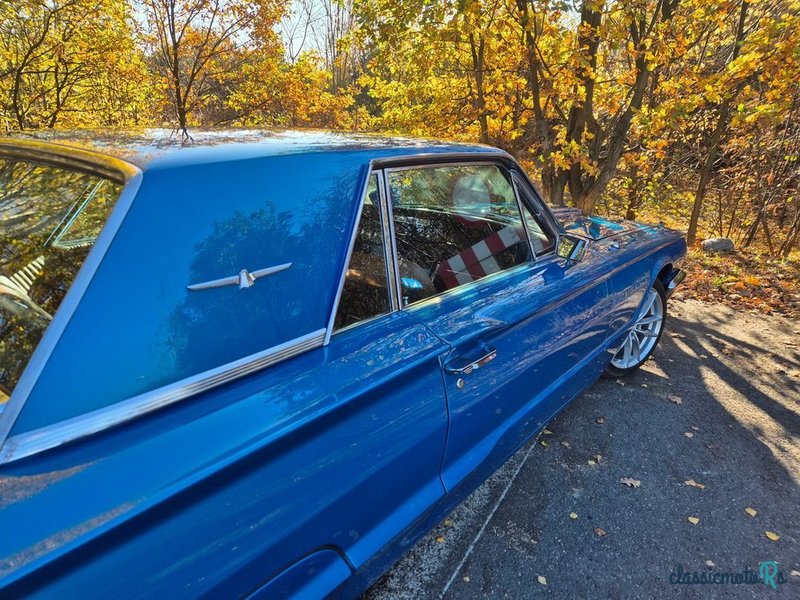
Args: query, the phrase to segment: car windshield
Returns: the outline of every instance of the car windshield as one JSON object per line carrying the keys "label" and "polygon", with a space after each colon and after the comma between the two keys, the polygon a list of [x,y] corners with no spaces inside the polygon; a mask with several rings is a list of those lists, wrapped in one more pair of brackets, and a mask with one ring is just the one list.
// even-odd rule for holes
{"label": "car windshield", "polygon": [[44,332],[87,256],[106,220],[121,190],[121,185],[99,176],[15,158],[0,157],[0,411],[13,390]]}

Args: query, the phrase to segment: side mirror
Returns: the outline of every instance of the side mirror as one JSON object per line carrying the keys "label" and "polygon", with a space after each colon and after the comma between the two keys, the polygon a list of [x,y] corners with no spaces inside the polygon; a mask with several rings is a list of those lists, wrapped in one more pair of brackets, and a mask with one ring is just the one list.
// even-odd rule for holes
{"label": "side mirror", "polygon": [[557,255],[569,261],[579,262],[583,259],[586,249],[587,243],[585,239],[575,236],[567,234],[563,234],[558,237],[557,246]]}

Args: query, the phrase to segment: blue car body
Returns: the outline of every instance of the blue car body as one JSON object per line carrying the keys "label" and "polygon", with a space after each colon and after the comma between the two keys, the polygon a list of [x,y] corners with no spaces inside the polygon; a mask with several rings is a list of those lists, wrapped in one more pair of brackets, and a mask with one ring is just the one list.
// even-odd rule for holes
{"label": "blue car body", "polygon": [[[0,154],[109,173],[124,185],[120,198],[0,415],[0,595],[11,597],[354,597],[361,593],[405,551],[602,373],[656,278],[668,282],[687,249],[682,235],[670,229],[548,211],[512,157],[492,147],[336,134],[281,134],[220,140],[210,134],[188,149],[163,148],[148,138],[86,149],[82,145],[13,139],[0,140]],[[414,164],[492,163],[518,176],[528,201],[556,235],[574,234],[588,241],[584,259],[571,262],[553,252],[406,308],[394,297],[391,312],[333,333],[332,326],[370,174]],[[226,286],[194,294],[186,287],[263,266],[292,264],[245,292]],[[492,347],[494,361],[458,377],[445,368],[458,357],[474,355]]]}

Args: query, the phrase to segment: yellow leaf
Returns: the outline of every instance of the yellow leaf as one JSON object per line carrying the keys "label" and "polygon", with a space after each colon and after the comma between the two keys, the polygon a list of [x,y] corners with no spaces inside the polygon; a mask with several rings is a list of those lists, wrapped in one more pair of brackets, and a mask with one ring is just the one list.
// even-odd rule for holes
{"label": "yellow leaf", "polygon": [[545,440],[541,440],[540,443],[543,447],[547,447],[548,445],[548,444]]}
{"label": "yellow leaf", "polygon": [[752,517],[754,517],[758,514],[756,510],[752,508],[749,507],[745,509],[745,512]]}
{"label": "yellow leaf", "polygon": [[596,461],[590,459],[586,462],[590,465],[596,465]]}
{"label": "yellow leaf", "polygon": [[697,482],[692,479],[685,481],[685,484],[689,486],[694,487],[698,489],[704,489],[705,485]]}
{"label": "yellow leaf", "polygon": [[693,433],[691,432],[685,432],[685,434],[684,434],[687,438],[691,438],[693,437]]}
{"label": "yellow leaf", "polygon": [[571,519],[576,519],[578,518],[578,514],[574,512],[571,512],[569,516],[570,516]]}
{"label": "yellow leaf", "polygon": [[694,525],[696,525],[698,522],[699,524],[700,519],[696,517],[688,517],[688,521]]}
{"label": "yellow leaf", "polygon": [[775,533],[770,531],[766,531],[765,533],[766,537],[772,541],[777,541],[781,538],[779,535]]}
{"label": "yellow leaf", "polygon": [[538,582],[539,583],[543,585],[547,585],[547,581],[546,577],[540,575],[536,577]]}

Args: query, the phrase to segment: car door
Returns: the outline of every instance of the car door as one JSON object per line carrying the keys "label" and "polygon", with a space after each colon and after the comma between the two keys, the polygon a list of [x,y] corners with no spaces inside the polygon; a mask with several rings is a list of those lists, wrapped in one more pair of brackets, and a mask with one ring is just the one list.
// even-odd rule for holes
{"label": "car door", "polygon": [[478,480],[502,463],[512,452],[600,373],[602,359],[600,355],[608,328],[607,282],[600,276],[599,258],[589,251],[583,261],[569,263],[555,254],[555,236],[524,177],[515,181],[507,167],[496,162],[407,166],[386,170],[387,189],[391,202],[403,309],[447,343],[452,350],[441,364],[449,411],[449,431],[441,476],[448,491],[471,474]]}

